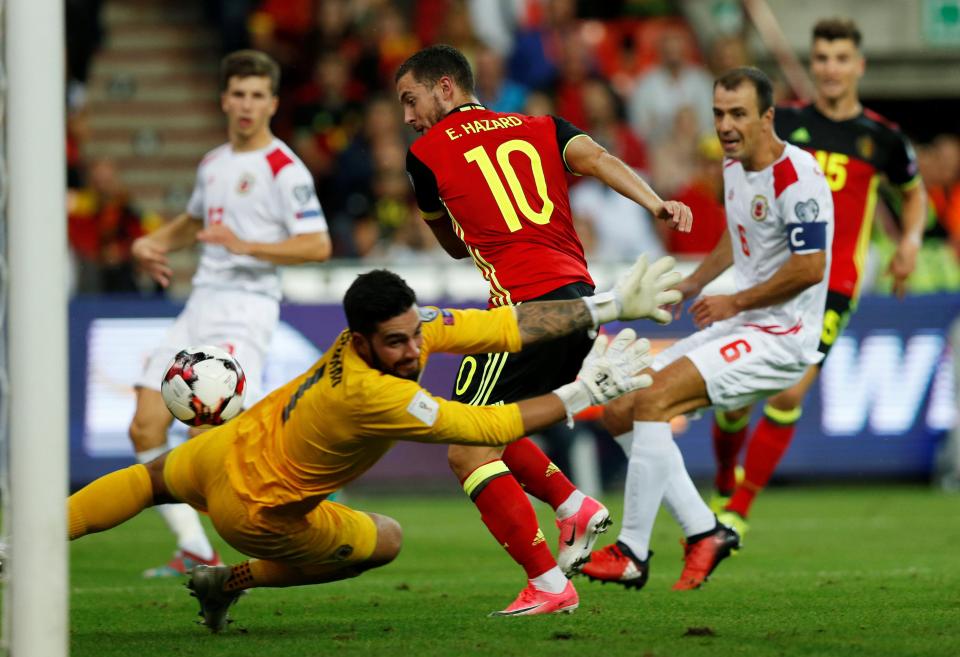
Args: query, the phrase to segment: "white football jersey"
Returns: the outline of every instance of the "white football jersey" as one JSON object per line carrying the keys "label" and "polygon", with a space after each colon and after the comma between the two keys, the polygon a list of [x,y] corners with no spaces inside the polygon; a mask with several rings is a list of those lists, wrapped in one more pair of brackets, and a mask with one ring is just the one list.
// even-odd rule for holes
{"label": "white football jersey", "polygon": [[826,298],[834,223],[833,199],[824,175],[813,156],[788,142],[783,154],[776,162],[760,171],[746,171],[738,160],[725,160],[724,168],[725,210],[732,244],[736,285],[738,290],[750,288],[769,279],[788,259],[792,253],[804,254],[824,250],[827,256],[827,268],[822,281],[781,304],[742,312],[737,317],[738,323],[776,335],[791,335],[800,339],[802,352],[808,363],[818,362],[823,356],[817,351],[822,330],[824,306]]}
{"label": "white football jersey", "polygon": [[[265,243],[282,241],[294,235],[327,231],[327,224],[318,200],[311,175],[305,166],[286,144],[275,138],[267,148],[246,152],[234,152],[228,143],[209,152],[199,164],[195,187],[187,207],[187,214],[203,220],[205,226],[224,222],[241,240]],[[279,300],[281,293],[278,267],[270,262],[250,256],[232,254],[223,246],[203,244],[200,261],[193,282],[194,287],[224,288],[265,294]]]}

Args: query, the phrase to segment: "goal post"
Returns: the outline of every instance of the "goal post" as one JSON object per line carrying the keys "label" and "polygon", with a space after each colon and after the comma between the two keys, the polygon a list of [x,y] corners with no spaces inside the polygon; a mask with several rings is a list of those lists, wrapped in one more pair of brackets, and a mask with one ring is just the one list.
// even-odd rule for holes
{"label": "goal post", "polygon": [[5,525],[9,533],[9,562],[4,564],[6,578],[4,643],[13,657],[64,657],[68,650],[68,582],[65,499],[68,491],[67,298],[68,259],[65,214],[65,29],[63,0],[5,0],[1,6],[6,80],[4,126],[6,177],[6,294],[7,366],[9,373],[7,487]]}

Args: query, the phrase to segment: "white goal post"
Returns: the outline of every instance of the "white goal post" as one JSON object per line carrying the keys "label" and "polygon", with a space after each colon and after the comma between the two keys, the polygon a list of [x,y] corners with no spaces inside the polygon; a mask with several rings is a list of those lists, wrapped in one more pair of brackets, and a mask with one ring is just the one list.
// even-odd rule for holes
{"label": "white goal post", "polygon": [[7,361],[10,387],[7,403],[9,421],[5,527],[9,533],[9,561],[4,564],[4,643],[12,657],[64,657],[68,650],[68,582],[65,499],[68,491],[67,302],[67,250],[65,192],[65,57],[64,4],[62,0],[7,0],[2,4],[4,59],[6,79],[4,120],[7,206],[6,221]]}

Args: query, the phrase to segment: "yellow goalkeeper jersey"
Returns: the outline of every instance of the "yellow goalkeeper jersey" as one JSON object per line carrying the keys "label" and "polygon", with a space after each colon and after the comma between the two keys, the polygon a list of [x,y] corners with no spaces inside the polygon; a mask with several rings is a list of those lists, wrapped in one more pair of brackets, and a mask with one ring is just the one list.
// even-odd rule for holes
{"label": "yellow goalkeeper jersey", "polygon": [[[344,330],[326,352],[307,372],[281,387],[217,431],[233,430],[235,436],[224,463],[232,485],[238,494],[256,507],[311,507],[326,496],[363,474],[387,452],[396,440],[487,445],[502,445],[523,433],[521,417],[517,404],[494,406],[471,406],[433,396],[416,382],[389,375],[368,366],[354,350],[349,331]],[[420,312],[422,326],[421,369],[425,366],[431,353],[442,352],[463,354],[520,350],[521,339],[513,307],[490,310],[443,310],[425,306]]]}

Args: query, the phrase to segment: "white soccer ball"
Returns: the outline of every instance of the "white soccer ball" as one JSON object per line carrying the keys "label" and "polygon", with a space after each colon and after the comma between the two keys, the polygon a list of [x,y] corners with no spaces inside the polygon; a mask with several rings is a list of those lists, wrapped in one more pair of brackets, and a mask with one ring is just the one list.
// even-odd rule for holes
{"label": "white soccer ball", "polygon": [[189,426],[219,425],[233,418],[242,410],[245,388],[245,376],[240,365],[232,355],[222,348],[206,345],[182,350],[173,358],[167,367],[161,385],[161,395],[167,407],[175,417]]}

